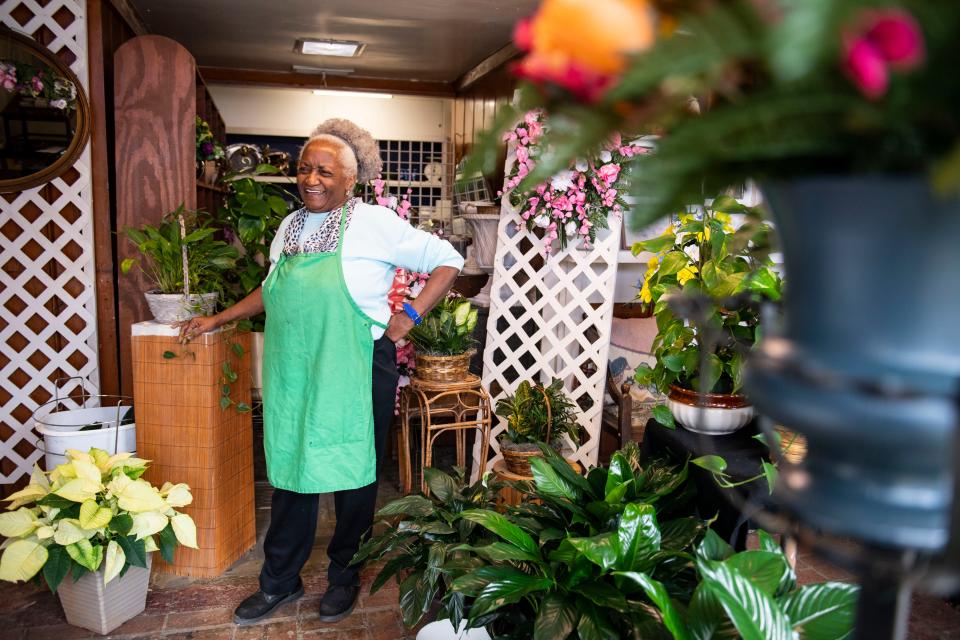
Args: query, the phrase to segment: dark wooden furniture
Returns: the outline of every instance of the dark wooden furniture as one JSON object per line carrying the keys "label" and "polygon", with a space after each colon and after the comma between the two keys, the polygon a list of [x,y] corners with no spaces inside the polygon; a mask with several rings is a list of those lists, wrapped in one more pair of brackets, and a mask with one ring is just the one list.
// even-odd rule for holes
{"label": "dark wooden furniture", "polygon": [[612,399],[614,403],[604,406],[601,418],[600,448],[598,461],[602,464],[607,462],[614,451],[621,449],[624,444],[633,440],[633,426],[632,422],[633,404],[630,393],[633,383],[632,377],[618,384],[608,366],[606,374],[606,391]]}
{"label": "dark wooden furniture", "polygon": [[[722,456],[727,462],[726,472],[734,483],[762,474],[761,461],[769,458],[767,447],[753,437],[758,433],[756,423],[752,422],[733,434],[718,436],[701,435],[679,427],[670,429],[651,419],[647,425],[641,451],[643,459],[664,458],[682,464],[689,459],[710,454]],[[689,465],[689,473],[697,488],[696,506],[700,517],[706,519],[717,517],[711,528],[738,550],[745,549],[747,526],[751,513],[761,506],[768,506],[769,491],[766,481],[762,478],[734,489],[725,489],[718,486],[710,473],[695,465]],[[750,509],[743,513],[738,507],[738,502],[747,505]]]}
{"label": "dark wooden furniture", "polygon": [[[114,53],[114,106],[116,153],[116,195],[117,231],[146,223],[157,224],[164,214],[174,210],[182,204],[189,209],[201,208],[213,213],[222,201],[223,189],[198,182],[196,175],[195,119],[198,115],[209,123],[216,138],[222,141],[225,136],[225,127],[199,74],[194,58],[183,46],[167,37],[148,35],[129,39]],[[134,270],[119,279],[119,314],[118,331],[122,393],[129,395],[132,391],[130,343],[130,325],[151,318],[142,294],[148,287],[139,273]],[[121,235],[118,239],[117,263],[137,256],[136,248]]]}

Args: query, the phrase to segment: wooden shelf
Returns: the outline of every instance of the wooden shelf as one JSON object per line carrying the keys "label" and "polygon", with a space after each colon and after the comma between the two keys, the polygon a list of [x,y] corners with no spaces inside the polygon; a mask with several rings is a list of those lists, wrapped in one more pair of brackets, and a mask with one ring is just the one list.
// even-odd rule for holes
{"label": "wooden shelf", "polygon": [[222,186],[208,183],[197,180],[197,188],[204,189],[220,193],[226,193],[226,188]]}

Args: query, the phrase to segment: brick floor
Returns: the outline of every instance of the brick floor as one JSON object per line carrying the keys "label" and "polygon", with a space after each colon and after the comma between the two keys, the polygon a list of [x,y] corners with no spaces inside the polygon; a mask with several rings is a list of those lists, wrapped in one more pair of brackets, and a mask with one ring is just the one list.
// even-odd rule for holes
{"label": "brick floor", "polygon": [[[320,520],[315,548],[303,573],[306,593],[299,601],[282,606],[272,617],[252,626],[238,627],[232,621],[234,607],[247,595],[257,589],[257,577],[262,557],[261,546],[269,516],[270,486],[260,481],[256,489],[258,544],[223,575],[214,579],[197,580],[153,572],[145,611],[116,630],[108,637],[123,640],[143,639],[190,640],[413,640],[415,632],[404,629],[400,618],[397,589],[392,581],[373,596],[365,588],[353,615],[335,625],[318,621],[317,605],[325,587],[326,544],[332,532],[333,518],[332,499],[322,498]],[[59,601],[47,591],[28,586],[2,583],[0,587],[0,640],[44,639],[63,640],[103,637],[66,624]],[[926,596],[915,596],[908,637],[915,640],[960,640],[960,611],[941,600]],[[797,574],[802,583],[830,580],[854,581],[854,576],[801,549],[798,555]],[[386,477],[381,489],[380,502],[385,503],[397,496],[395,463],[388,464]],[[369,585],[376,568],[364,570],[364,584]]]}

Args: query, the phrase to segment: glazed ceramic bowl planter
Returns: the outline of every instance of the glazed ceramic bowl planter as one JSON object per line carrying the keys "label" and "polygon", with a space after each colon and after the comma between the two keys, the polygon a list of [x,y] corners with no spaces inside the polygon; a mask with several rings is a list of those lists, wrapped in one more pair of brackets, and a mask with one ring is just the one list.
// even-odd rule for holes
{"label": "glazed ceramic bowl planter", "polygon": [[781,495],[790,508],[812,526],[888,546],[938,551],[947,544],[953,476],[954,433],[958,419],[957,382],[960,377],[960,344],[956,329],[960,308],[956,278],[960,271],[960,198],[941,199],[932,191],[925,178],[874,177],[815,177],[764,187],[779,231],[790,288],[786,298],[784,330],[777,336],[768,335],[750,362],[745,387],[759,411],[807,437],[808,453],[802,464],[781,470]]}
{"label": "glazed ceramic bowl planter", "polygon": [[667,400],[667,404],[675,419],[686,429],[706,435],[723,435],[735,432],[747,424],[754,415],[754,409],[745,396],[737,394],[700,393],[671,384]]}
{"label": "glazed ceramic bowl planter", "polygon": [[193,317],[204,315],[211,315],[214,311],[219,295],[215,292],[185,296],[181,294],[165,294],[154,290],[144,294],[146,300],[155,321],[162,323],[170,323],[189,319]]}
{"label": "glazed ceramic bowl planter", "polygon": [[57,591],[68,623],[74,626],[80,627],[105,635],[144,611],[149,583],[152,553],[147,553],[146,558],[146,568],[131,566],[122,577],[117,577],[104,585],[104,567],[100,568],[97,572],[85,574],[75,583],[70,575],[61,582]]}

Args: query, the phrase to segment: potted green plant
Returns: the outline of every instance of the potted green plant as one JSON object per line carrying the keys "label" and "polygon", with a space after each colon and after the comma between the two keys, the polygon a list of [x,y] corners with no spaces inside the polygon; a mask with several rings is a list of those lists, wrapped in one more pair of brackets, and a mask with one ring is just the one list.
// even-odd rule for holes
{"label": "potted green plant", "polygon": [[531,477],[529,459],[541,455],[540,444],[545,443],[559,451],[562,444],[562,436],[567,435],[578,445],[580,441],[580,427],[577,421],[578,406],[564,393],[562,380],[554,378],[548,386],[534,385],[525,380],[520,383],[515,392],[498,400],[495,413],[507,420],[507,429],[498,436],[500,450],[508,470],[514,474]]}
{"label": "potted green plant", "polygon": [[136,264],[155,288],[144,293],[156,322],[171,323],[201,314],[207,315],[213,312],[219,295],[224,290],[224,274],[235,268],[238,251],[225,242],[214,237],[218,230],[204,212],[186,210],[183,205],[164,216],[158,226],[146,224],[139,228],[124,228],[125,234],[136,246],[145,261],[127,257],[121,264],[121,272],[125,274]]}
{"label": "potted green plant", "polygon": [[[577,125],[547,131],[542,142],[568,151],[542,159],[527,179],[532,185],[563,168],[569,157],[594,150],[615,130],[661,133],[655,153],[635,158],[629,167],[632,193],[637,197],[631,222],[638,227],[723,187],[759,179],[781,237],[786,274],[794,280],[785,307],[784,333],[756,351],[748,386],[759,410],[805,435],[809,452],[784,500],[811,525],[883,545],[944,552],[949,542],[950,489],[941,479],[951,472],[951,435],[934,416],[954,414],[956,404],[944,390],[954,388],[960,355],[952,318],[960,314],[960,297],[951,294],[960,265],[960,78],[955,72],[960,24],[960,3],[935,0],[807,0],[803,2],[653,2],[656,12],[644,4],[599,0],[585,13],[565,11],[562,0],[544,0],[534,18],[516,28],[517,45],[528,53],[517,65],[531,82],[522,88],[516,111],[545,107],[553,117]],[[511,114],[500,111],[500,126],[474,148],[474,157],[492,163]],[[933,497],[905,506],[899,498],[905,486]],[[920,394],[938,405],[918,412],[908,398]],[[894,461],[885,455],[892,441],[910,444]],[[582,37],[566,40],[533,35],[573,31]],[[878,403],[878,389],[897,390]],[[862,517],[847,517],[854,506]]]}
{"label": "potted green plant", "polygon": [[216,183],[219,173],[219,166],[225,155],[223,146],[214,136],[209,124],[199,116],[196,116],[196,134],[195,139],[196,145],[197,177],[206,183],[211,185]]}
{"label": "potted green plant", "polygon": [[[661,236],[635,244],[632,253],[653,252],[639,294],[639,301],[654,305],[658,331],[652,345],[655,365],[640,365],[634,374],[638,383],[649,386],[666,395],[668,410],[662,406],[654,409],[655,419],[672,427],[674,418],[688,429],[709,434],[730,433],[746,424],[753,415],[753,408],[742,393],[744,356],[755,345],[761,330],[757,302],[764,299],[779,301],[782,291],[782,281],[769,257],[770,226],[763,222],[757,209],[744,206],[726,194],[715,199],[698,214],[683,214],[670,224]],[[680,317],[670,304],[670,300],[681,295],[710,301],[697,322]],[[745,217],[743,224],[735,230],[730,217],[734,214]]]}
{"label": "potted green plant", "polygon": [[0,514],[0,534],[8,538],[0,563],[0,579],[15,582],[43,579],[51,590],[59,595],[68,623],[105,634],[144,610],[147,592],[152,551],[159,550],[167,562],[172,562],[174,548],[178,544],[197,549],[195,524],[190,516],[176,510],[193,502],[188,485],[166,483],[158,489],[140,477],[147,468],[147,461],[123,452],[112,456],[94,447],[87,452],[68,450],[68,461],[46,474],[35,465],[29,486],[7,497],[7,512]]}
{"label": "potted green plant", "polygon": [[420,379],[437,382],[447,382],[461,380],[467,376],[470,359],[474,353],[472,348],[475,343],[472,333],[476,325],[478,311],[465,299],[455,296],[448,296],[434,307],[426,316],[420,325],[413,328],[408,336],[415,347],[416,375]]}
{"label": "potted green plant", "polygon": [[[258,181],[257,176],[274,175],[280,171],[275,166],[261,163],[250,173],[225,175],[223,180],[228,189],[224,204],[217,210],[217,222],[239,246],[240,252],[235,268],[225,275],[224,306],[228,306],[240,300],[260,286],[265,279],[268,271],[270,246],[282,221],[291,209],[299,207],[299,199],[277,184]],[[262,358],[265,316],[261,314],[241,323],[241,327],[250,329],[252,333],[251,347],[252,387],[259,393],[262,386]]]}

